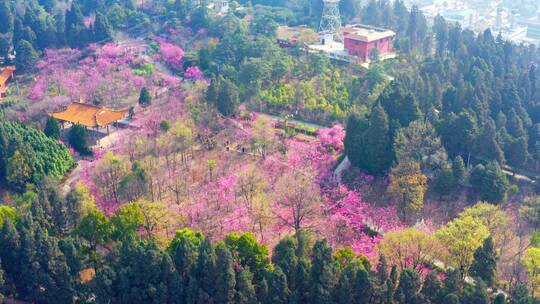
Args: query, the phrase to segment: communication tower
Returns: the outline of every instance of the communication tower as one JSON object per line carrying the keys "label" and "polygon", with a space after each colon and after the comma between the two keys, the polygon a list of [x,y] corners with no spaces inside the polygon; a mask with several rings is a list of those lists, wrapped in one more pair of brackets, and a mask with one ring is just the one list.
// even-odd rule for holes
{"label": "communication tower", "polygon": [[319,28],[319,32],[329,35],[332,35],[335,40],[342,41],[341,32],[341,21],[339,8],[339,4],[340,0],[323,0],[324,5],[321,19]]}

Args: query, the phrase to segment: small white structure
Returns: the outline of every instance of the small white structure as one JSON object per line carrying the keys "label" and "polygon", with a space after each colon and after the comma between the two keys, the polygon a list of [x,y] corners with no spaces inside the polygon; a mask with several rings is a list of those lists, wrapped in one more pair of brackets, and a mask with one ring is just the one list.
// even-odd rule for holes
{"label": "small white structure", "polygon": [[229,8],[229,0],[214,0],[213,10],[218,14],[224,14],[228,12]]}

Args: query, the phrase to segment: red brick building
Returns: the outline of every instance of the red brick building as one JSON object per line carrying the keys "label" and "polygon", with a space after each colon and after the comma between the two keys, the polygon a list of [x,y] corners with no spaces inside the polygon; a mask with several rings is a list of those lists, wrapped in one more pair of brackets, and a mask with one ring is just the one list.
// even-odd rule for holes
{"label": "red brick building", "polygon": [[393,53],[392,40],[395,35],[393,31],[370,26],[358,24],[359,25],[353,25],[343,28],[344,47],[350,56],[358,57],[363,62],[369,61],[369,56],[373,49],[378,49],[381,57],[386,57],[386,55]]}

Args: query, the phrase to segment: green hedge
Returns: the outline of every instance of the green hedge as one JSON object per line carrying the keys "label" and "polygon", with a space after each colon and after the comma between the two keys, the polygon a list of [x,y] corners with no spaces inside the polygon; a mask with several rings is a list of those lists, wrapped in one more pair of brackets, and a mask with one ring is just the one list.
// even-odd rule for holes
{"label": "green hedge", "polygon": [[[15,151],[19,150],[23,154],[23,158],[30,171],[26,177],[26,182],[36,183],[46,176],[56,179],[60,179],[74,166],[74,162],[66,146],[58,141],[48,137],[42,132],[22,124],[4,121],[0,121],[0,160],[2,168],[0,174],[3,180],[6,180],[7,176],[13,173],[20,174],[16,172],[10,172],[10,162]],[[21,190],[24,181],[9,181],[7,184],[16,190]],[[14,167],[12,171],[17,170]]]}

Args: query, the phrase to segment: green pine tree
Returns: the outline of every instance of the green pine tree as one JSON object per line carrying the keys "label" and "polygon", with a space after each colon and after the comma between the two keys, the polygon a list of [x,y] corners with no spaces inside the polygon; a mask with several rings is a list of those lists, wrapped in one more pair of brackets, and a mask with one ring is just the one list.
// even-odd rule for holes
{"label": "green pine tree", "polygon": [[9,33],[13,31],[14,22],[12,13],[9,4],[10,2],[6,0],[2,0],[1,2],[0,0],[0,33],[3,34]]}
{"label": "green pine tree", "polygon": [[46,135],[51,138],[55,139],[59,139],[60,135],[60,129],[58,121],[54,118],[49,116],[46,123],[44,130],[45,135]]}
{"label": "green pine tree", "polygon": [[455,157],[452,163],[452,170],[454,179],[457,184],[462,184],[464,181],[465,176],[467,172],[466,171],[465,165],[462,157],[460,156],[456,156],[458,157]]}
{"label": "green pine tree", "polygon": [[285,275],[278,265],[271,274],[270,272],[269,288],[268,299],[268,303],[283,304],[288,304],[290,300],[291,293],[288,287],[287,279]]}
{"label": "green pine tree", "polygon": [[405,269],[400,273],[399,283],[395,292],[395,299],[401,304],[412,304],[416,303],[420,289],[421,285],[421,281],[419,277],[417,272],[411,269]]}
{"label": "green pine tree", "polygon": [[152,98],[149,91],[146,87],[143,87],[140,92],[139,98],[138,100],[139,104],[143,106],[147,106],[151,104],[152,100]]}
{"label": "green pine tree", "polygon": [[235,273],[233,267],[233,259],[231,253],[225,245],[224,243],[221,243],[216,246],[216,275],[215,288],[216,290],[214,300],[219,304],[233,304],[235,297],[235,290],[236,282]]}
{"label": "green pine tree", "polygon": [[370,174],[380,175],[390,168],[393,160],[392,142],[390,132],[388,117],[382,107],[378,105],[373,108],[370,118],[367,123],[357,116],[353,115],[348,119],[345,141],[345,150],[348,157],[352,164],[360,168],[365,170]]}
{"label": "green pine tree", "polygon": [[232,81],[226,79],[220,84],[217,105],[219,112],[225,116],[229,116],[233,115],[237,113],[239,104],[240,104],[238,88]]}
{"label": "green pine tree", "polygon": [[18,71],[23,72],[30,72],[34,70],[37,63],[39,59],[38,55],[31,43],[26,40],[20,40],[16,47],[16,56],[15,63]]}
{"label": "green pine tree", "polygon": [[309,302],[314,304],[321,303],[330,303],[332,300],[332,295],[337,282],[335,270],[333,262],[332,251],[325,240],[318,240],[313,247],[311,264],[310,283]]}
{"label": "green pine tree", "polygon": [[74,124],[70,129],[68,135],[68,140],[69,144],[73,147],[73,149],[82,155],[89,155],[92,153],[88,146],[87,133],[85,127],[79,124]]}
{"label": "green pine tree", "polygon": [[254,285],[253,286],[252,279],[253,281],[252,275],[248,268],[240,268],[237,272],[236,276],[237,280],[236,289],[235,300],[234,302],[238,304],[257,304],[257,296]]}
{"label": "green pine tree", "polygon": [[281,239],[274,249],[272,255],[272,260],[273,264],[281,268],[286,276],[288,284],[289,289],[294,292],[296,288],[296,270],[298,266],[298,258],[296,255],[296,245],[295,240],[291,237],[286,237]]}
{"label": "green pine tree", "polygon": [[431,271],[427,276],[422,287],[421,293],[427,303],[436,304],[442,302],[443,290],[442,284],[438,278],[436,271]]}
{"label": "green pine tree", "polygon": [[101,13],[99,11],[96,15],[96,17],[94,25],[94,41],[101,43],[110,41],[111,40],[113,31],[108,19],[107,16],[106,16]]}
{"label": "green pine tree", "polygon": [[491,236],[484,240],[483,245],[475,251],[474,255],[474,259],[470,269],[470,274],[481,279],[489,286],[493,286],[496,282],[496,271],[497,263],[498,259],[495,247]]}
{"label": "green pine tree", "polygon": [[211,299],[215,294],[216,284],[216,257],[214,249],[209,238],[205,238],[202,242],[199,248],[196,265],[193,271],[197,284],[198,288],[197,295],[195,298],[199,301],[207,299]]}
{"label": "green pine tree", "polygon": [[485,166],[481,165],[477,165],[472,172],[470,181],[472,186],[480,194],[480,199],[493,203],[499,203],[506,199],[507,192],[510,186],[506,175],[502,170],[498,163],[494,162],[490,162]]}

